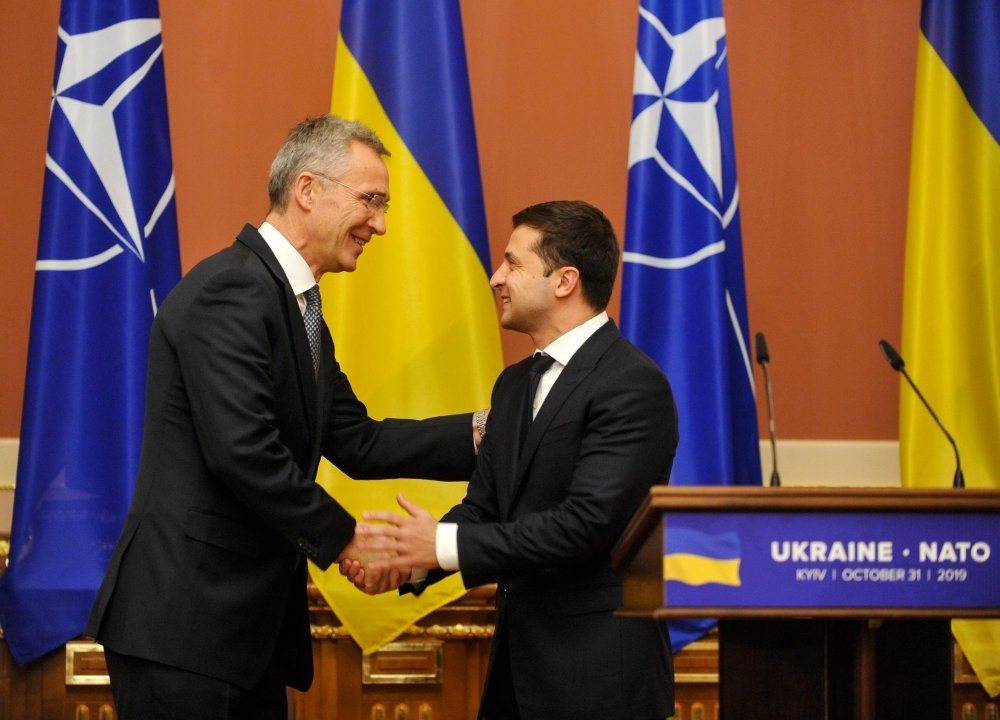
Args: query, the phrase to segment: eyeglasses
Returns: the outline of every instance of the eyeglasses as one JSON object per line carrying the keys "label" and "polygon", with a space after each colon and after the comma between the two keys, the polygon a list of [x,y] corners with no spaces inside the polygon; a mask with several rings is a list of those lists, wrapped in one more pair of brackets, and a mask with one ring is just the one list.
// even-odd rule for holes
{"label": "eyeglasses", "polygon": [[384,195],[378,194],[369,194],[348,185],[324,173],[312,169],[311,173],[318,176],[335,183],[350,191],[356,195],[356,199],[363,202],[369,211],[374,212],[382,211],[383,214],[388,213],[389,209],[388,203]]}

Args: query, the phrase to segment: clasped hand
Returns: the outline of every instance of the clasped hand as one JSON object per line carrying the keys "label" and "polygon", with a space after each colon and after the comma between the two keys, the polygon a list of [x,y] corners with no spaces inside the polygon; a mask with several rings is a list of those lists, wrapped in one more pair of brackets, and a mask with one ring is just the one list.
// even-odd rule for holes
{"label": "clasped hand", "polygon": [[410,501],[401,493],[396,496],[398,503],[408,515],[385,511],[374,511],[363,513],[364,522],[357,524],[354,538],[340,555],[339,571],[359,589],[371,595],[394,590],[410,580],[413,569],[434,569],[439,567],[436,554],[436,536],[437,522],[428,510]]}

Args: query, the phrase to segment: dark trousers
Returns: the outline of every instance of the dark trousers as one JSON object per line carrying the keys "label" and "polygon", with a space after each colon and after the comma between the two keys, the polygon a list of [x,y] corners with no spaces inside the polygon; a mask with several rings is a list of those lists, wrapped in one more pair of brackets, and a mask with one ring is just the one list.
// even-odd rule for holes
{"label": "dark trousers", "polygon": [[116,653],[106,649],[105,653],[118,720],[258,720],[287,720],[287,696],[282,673],[275,662],[270,665],[257,685],[247,691],[225,681],[162,664]]}
{"label": "dark trousers", "polygon": [[[523,720],[518,707],[512,677],[511,666],[506,632],[502,630],[494,639],[496,650],[493,668],[490,674],[490,682],[483,699],[480,715],[480,720]],[[663,720],[663,718],[656,718],[652,720]]]}
{"label": "dark trousers", "polygon": [[490,673],[490,682],[483,699],[482,708],[480,716],[482,720],[522,720],[518,707],[513,684],[506,630],[502,630],[494,639],[496,648],[493,667]]}

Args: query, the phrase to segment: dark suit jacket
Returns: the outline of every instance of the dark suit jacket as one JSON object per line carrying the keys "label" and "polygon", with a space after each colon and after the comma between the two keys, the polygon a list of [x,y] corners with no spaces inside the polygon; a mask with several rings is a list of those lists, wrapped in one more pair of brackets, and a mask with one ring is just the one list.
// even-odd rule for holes
{"label": "dark suit jacket", "polygon": [[151,330],[143,446],[134,494],[124,527],[85,631],[113,650],[226,680],[242,687],[254,686],[272,656],[286,667],[286,683],[304,690],[312,680],[312,664],[306,596],[306,557],[325,569],[353,536],[355,520],[314,481],[321,454],[355,478],[388,477],[467,478],[475,464],[469,414],[428,420],[371,420],[336,361],[332,340],[324,324],[319,380],[315,379],[302,315],[279,265],[258,231],[247,225],[233,245],[195,266],[164,301]]}
{"label": "dark suit jacket", "polygon": [[[579,349],[556,381],[532,424],[521,449],[518,435],[526,397],[528,360],[507,368],[495,382],[486,438],[465,499],[441,519],[458,523],[458,549],[462,578],[468,587],[499,581],[497,634],[506,633],[513,681],[524,720],[592,717],[604,720],[664,717],[673,712],[673,670],[666,628],[649,620],[616,618],[612,612],[621,606],[621,576],[610,565],[610,551],[651,486],[668,482],[678,436],[676,409],[667,379],[653,361],[622,337],[610,320]],[[495,666],[492,657],[487,680],[487,693]]]}

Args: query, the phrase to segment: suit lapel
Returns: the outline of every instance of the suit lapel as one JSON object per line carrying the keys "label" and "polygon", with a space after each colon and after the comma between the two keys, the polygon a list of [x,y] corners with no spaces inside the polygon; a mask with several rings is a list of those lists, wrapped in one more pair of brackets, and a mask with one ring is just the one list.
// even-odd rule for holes
{"label": "suit lapel", "polygon": [[[237,238],[260,258],[280,287],[284,308],[284,318],[290,337],[298,372],[302,403],[305,408],[308,425],[312,433],[311,450],[315,450],[318,446],[320,434],[319,419],[320,395],[317,386],[317,380],[314,375],[309,344],[298,303],[289,286],[284,272],[268,246],[257,230],[250,225],[246,225]],[[322,377],[324,352],[321,354],[320,377]],[[314,457],[317,453],[311,452],[310,457]]]}
{"label": "suit lapel", "polygon": [[[511,496],[513,498],[525,475],[535,452],[547,429],[558,415],[565,402],[594,370],[600,359],[615,341],[621,336],[613,321],[609,321],[595,332],[573,356],[550,390],[536,417],[530,425],[515,464],[516,470]],[[522,384],[522,397],[526,397],[527,369],[526,364]]]}
{"label": "suit lapel", "polygon": [[504,423],[502,432],[506,438],[507,461],[506,470],[497,482],[497,491],[498,507],[501,517],[507,518],[521,474],[518,470],[525,438],[521,437],[522,419],[527,412],[527,392],[531,360],[530,356],[508,369],[511,374],[510,383],[511,391],[501,394],[499,400],[502,405],[491,410],[499,417],[509,418],[508,422]]}

